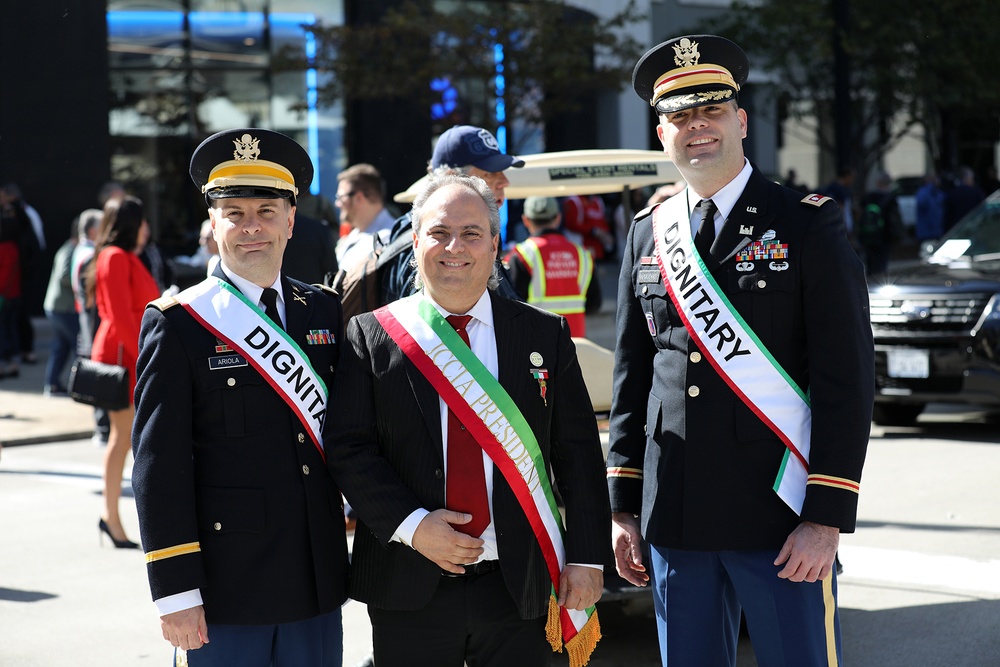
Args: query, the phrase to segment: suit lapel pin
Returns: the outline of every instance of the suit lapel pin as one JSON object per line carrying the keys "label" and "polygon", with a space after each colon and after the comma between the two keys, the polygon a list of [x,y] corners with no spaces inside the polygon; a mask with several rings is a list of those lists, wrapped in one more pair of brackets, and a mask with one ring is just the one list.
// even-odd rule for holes
{"label": "suit lapel pin", "polygon": [[753,226],[740,225],[739,233],[745,236],[749,236],[753,234]]}
{"label": "suit lapel pin", "polygon": [[303,295],[302,295],[297,292],[295,292],[294,294],[293,292],[293,297],[294,301],[300,302],[303,305],[307,305],[306,299],[305,299]]}
{"label": "suit lapel pin", "polygon": [[533,366],[538,367],[543,363],[543,358],[541,354],[537,352],[533,352],[529,355],[529,359]]}
{"label": "suit lapel pin", "polygon": [[[547,407],[547,401],[546,397],[547,389],[546,379],[548,378],[548,373],[547,369],[537,368],[530,371],[532,375],[538,382],[540,390],[540,395],[543,400],[543,404]],[[537,359],[541,359],[540,354]],[[534,356],[531,360],[534,361]]]}

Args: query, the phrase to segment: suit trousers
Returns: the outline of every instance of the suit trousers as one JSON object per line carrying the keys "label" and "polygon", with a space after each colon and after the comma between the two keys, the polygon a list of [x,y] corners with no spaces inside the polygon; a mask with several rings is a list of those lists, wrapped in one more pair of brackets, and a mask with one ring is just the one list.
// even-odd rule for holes
{"label": "suit trousers", "polygon": [[654,600],[662,664],[666,667],[697,665],[705,667],[735,667],[741,610],[744,614],[759,667],[823,667],[839,665],[841,658],[841,632],[836,600],[837,586],[835,571],[825,581],[796,583],[777,577],[781,567],[773,564],[778,551],[726,551],[710,552],[688,551],[650,545]]}
{"label": "suit trousers", "polygon": [[506,587],[501,571],[497,569],[489,573],[456,577],[443,576],[434,596],[428,605],[421,609],[412,611],[388,610],[367,606],[373,629],[374,662],[379,667],[461,667],[466,664],[470,667],[533,667],[551,664],[553,652],[545,637],[545,616],[527,620],[520,618],[517,608]]}
{"label": "suit trousers", "polygon": [[[307,665],[313,667],[342,667],[343,655],[343,639],[342,610],[339,610],[301,621],[274,625],[240,625],[208,624],[209,642],[199,649],[186,652],[188,667],[301,667]],[[178,661],[179,655],[175,655],[175,665],[184,664]]]}

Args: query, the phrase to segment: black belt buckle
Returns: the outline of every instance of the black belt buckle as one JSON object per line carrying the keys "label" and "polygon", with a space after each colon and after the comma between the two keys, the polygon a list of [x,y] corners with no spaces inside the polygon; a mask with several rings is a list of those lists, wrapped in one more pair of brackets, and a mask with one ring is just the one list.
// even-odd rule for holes
{"label": "black belt buckle", "polygon": [[461,574],[444,571],[442,571],[442,576],[456,578],[475,576],[492,572],[499,569],[499,560],[487,560],[464,566],[465,572]]}

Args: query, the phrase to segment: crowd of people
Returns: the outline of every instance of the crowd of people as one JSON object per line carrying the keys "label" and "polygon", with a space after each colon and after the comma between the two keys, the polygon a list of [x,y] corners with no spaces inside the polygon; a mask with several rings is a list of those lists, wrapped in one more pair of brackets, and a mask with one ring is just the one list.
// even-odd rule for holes
{"label": "crowd of people", "polygon": [[[43,306],[54,330],[43,392],[64,396],[66,365],[76,353],[128,369],[132,403],[122,410],[95,411],[95,441],[105,444],[100,532],[117,548],[142,549],[162,631],[181,665],[342,665],[342,605],[348,597],[368,604],[376,665],[497,665],[550,665],[552,650],[567,650],[573,667],[587,663],[601,636],[597,613],[606,567],[652,592],[662,664],[734,665],[741,616],[745,616],[759,665],[839,665],[841,648],[835,560],[841,534],[854,531],[873,400],[874,359],[865,276],[883,273],[903,231],[893,179],[880,171],[862,193],[850,168],[813,193],[790,170],[782,186],[764,175],[743,153],[749,118],[738,97],[751,67],[741,47],[719,36],[687,34],[654,46],[636,63],[632,88],[654,110],[662,148],[684,178],[611,210],[601,196],[528,197],[521,208],[522,241],[502,247],[499,222],[510,170],[524,165],[483,128],[460,124],[441,134],[410,212],[394,217],[377,167],[359,163],[340,172],[334,210],[308,191],[314,171],[306,150],[284,134],[258,128],[227,129],[204,140],[191,155],[190,176],[208,208],[196,253],[182,260],[198,278],[181,288],[151,237],[143,203],[114,182],[101,190],[99,208],[82,211],[55,253]],[[0,380],[33,360],[33,338],[20,297],[46,246],[39,218],[12,184],[0,189]],[[607,460],[601,445],[575,343],[603,299],[596,267],[619,264],[613,392]],[[969,169],[948,189],[931,173],[916,195],[916,240],[935,240],[985,197]],[[348,314],[337,291],[367,263],[380,271],[377,303]],[[130,450],[141,542],[129,539],[119,513],[123,468]],[[354,525],[353,552],[348,558],[347,525]]]}

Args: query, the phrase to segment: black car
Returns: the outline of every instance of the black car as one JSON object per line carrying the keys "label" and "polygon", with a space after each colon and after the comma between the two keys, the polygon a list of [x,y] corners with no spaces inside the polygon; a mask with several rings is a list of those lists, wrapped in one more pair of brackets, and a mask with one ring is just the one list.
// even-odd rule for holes
{"label": "black car", "polygon": [[965,217],[936,244],[932,253],[912,265],[898,267],[870,284],[871,319],[875,345],[876,383],[874,422],[885,425],[906,425],[914,422],[927,403],[956,403],[1000,409],[1000,192],[996,193]]}

